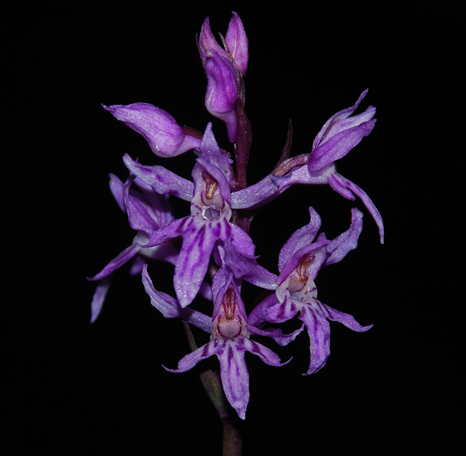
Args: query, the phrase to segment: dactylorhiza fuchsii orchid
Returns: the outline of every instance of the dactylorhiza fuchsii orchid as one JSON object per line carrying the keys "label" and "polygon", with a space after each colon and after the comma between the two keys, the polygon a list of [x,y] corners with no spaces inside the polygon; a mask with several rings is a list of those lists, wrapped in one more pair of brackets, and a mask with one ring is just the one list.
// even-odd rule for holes
{"label": "dactylorhiza fuchsii orchid", "polygon": [[[360,199],[376,223],[382,244],[384,239],[384,229],[381,215],[368,195],[354,183],[336,172],[335,162],[350,152],[375,126],[375,108],[370,106],[360,114],[354,114],[368,92],[363,92],[354,105],[335,114],[325,123],[307,152],[290,157],[291,139],[287,142],[276,167],[260,181],[252,185],[247,185],[246,174],[251,141],[251,127],[245,111],[245,93],[243,80],[248,66],[249,45],[242,20],[233,12],[226,36],[220,35],[222,46],[214,37],[207,17],[197,39],[198,50],[207,78],[205,105],[209,113],[224,122],[233,153],[219,147],[210,122],[202,133],[190,127],[180,126],[170,114],[161,108],[145,103],[104,106],[113,116],[143,136],[156,156],[167,159],[191,151],[195,158],[190,181],[159,165],[145,165],[125,154],[123,160],[130,174],[125,183],[111,174],[110,188],[120,208],[127,214],[129,223],[136,233],[132,243],[90,280],[98,281],[91,307],[91,322],[95,321],[101,311],[112,277],[121,266],[132,259],[131,274],[141,274],[143,285],[152,305],[166,318],[179,319],[210,334],[210,340],[181,358],[176,369],[165,368],[171,372],[185,372],[213,354],[219,359],[221,384],[227,400],[241,419],[245,419],[249,396],[249,374],[245,359],[246,350],[257,356],[265,363],[278,368],[284,364],[273,350],[254,340],[258,336],[271,339],[278,349],[291,343],[305,328],[310,341],[310,363],[306,375],[314,373],[323,367],[330,353],[330,321],[336,321],[357,332],[368,331],[372,326],[362,326],[350,315],[336,310],[317,299],[316,277],[321,268],[340,261],[357,246],[362,227],[362,212],[353,207],[349,229],[332,240],[319,233],[321,221],[316,211],[310,207],[310,222],[292,234],[278,255],[278,275],[259,264],[254,243],[249,234],[249,228],[258,209],[279,196],[293,185],[327,185],[348,200]],[[151,267],[162,268],[164,262],[175,265],[173,280],[175,296],[158,291],[150,274]],[[252,304],[242,302],[242,281],[247,281],[268,296],[247,313]],[[190,202],[190,212],[176,219],[171,207],[172,197]],[[278,326],[295,318],[301,320],[300,329],[285,335]],[[195,310],[199,295],[212,304],[210,313]]]}

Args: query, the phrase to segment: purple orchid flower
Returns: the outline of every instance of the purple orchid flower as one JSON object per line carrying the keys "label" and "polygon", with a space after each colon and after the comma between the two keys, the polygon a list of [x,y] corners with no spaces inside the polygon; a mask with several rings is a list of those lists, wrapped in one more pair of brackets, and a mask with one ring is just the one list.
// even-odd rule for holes
{"label": "purple orchid flower", "polygon": [[279,285],[275,293],[267,298],[254,309],[250,316],[250,324],[257,325],[264,321],[275,323],[281,323],[289,320],[299,313],[298,318],[304,323],[310,339],[310,364],[305,376],[316,372],[324,366],[330,353],[330,327],[328,320],[339,322],[356,332],[363,332],[369,330],[373,325],[362,326],[350,315],[336,310],[320,302],[317,298],[317,289],[314,282],[320,267],[338,262],[344,258],[348,252],[356,248],[359,235],[362,229],[362,213],[356,209],[352,209],[352,219],[350,228],[332,241],[328,240],[323,233],[314,241],[315,237],[321,226],[320,216],[310,207],[311,220],[309,224],[294,232],[280,251],[279,260]]}
{"label": "purple orchid flower", "polygon": [[219,358],[220,365],[220,375],[226,398],[238,414],[241,419],[245,419],[246,410],[249,400],[249,375],[244,356],[247,351],[259,357],[266,364],[279,367],[287,363],[281,363],[279,357],[270,349],[250,339],[250,334],[254,332],[262,334],[262,330],[249,326],[243,302],[240,295],[240,281],[234,278],[233,273],[223,265],[217,272],[213,279],[212,289],[214,298],[214,309],[212,318],[189,308],[182,308],[176,299],[155,290],[145,267],[142,275],[144,287],[150,297],[152,305],[158,309],[166,318],[182,318],[189,323],[211,334],[211,341],[179,360],[177,369],[166,369],[171,372],[179,373],[188,371],[200,361],[215,355]]}
{"label": "purple orchid flower", "polygon": [[376,119],[373,118],[376,110],[374,106],[370,106],[362,113],[352,117],[352,115],[368,92],[367,88],[360,96],[354,106],[343,110],[330,117],[320,131],[313,142],[312,151],[309,156],[308,167],[311,176],[325,176],[329,185],[338,193],[349,200],[355,200],[356,196],[361,199],[374,219],[379,229],[381,243],[384,243],[384,229],[381,215],[367,194],[358,186],[336,172],[335,162],[344,156],[360,142],[362,138],[370,134],[375,125]]}
{"label": "purple orchid flower", "polygon": [[109,288],[113,273],[127,262],[133,259],[133,265],[130,272],[135,275],[141,272],[142,267],[148,260],[155,259],[175,263],[179,252],[170,242],[147,248],[140,246],[148,241],[152,232],[169,223],[174,219],[167,196],[157,194],[150,189],[142,190],[142,194],[130,188],[132,179],[128,179],[124,185],[116,176],[110,174],[110,189],[119,206],[128,216],[130,226],[138,232],[130,246],[125,249],[113,259],[96,275],[88,280],[98,281],[91,305],[91,322],[95,321],[99,315]]}
{"label": "purple orchid flower", "polygon": [[129,127],[142,135],[147,141],[151,149],[157,156],[164,157],[172,157],[193,149],[198,149],[200,145],[200,139],[185,133],[182,127],[178,125],[173,117],[165,111],[150,104],[144,103],[136,103],[125,106],[123,105],[102,106],[108,111],[117,119],[123,122]]}
{"label": "purple orchid flower", "polygon": [[[169,239],[181,236],[184,240],[176,264],[174,278],[175,292],[182,307],[189,305],[197,294],[207,271],[211,254],[217,241],[226,244],[241,256],[251,260],[255,258],[254,253],[255,247],[250,237],[240,228],[230,222],[231,214],[230,161],[224,152],[218,148],[210,123],[206,129],[200,147],[200,152],[192,173],[194,184],[160,167],[151,167],[143,166],[126,156],[124,160],[126,165],[138,184],[151,186],[154,191],[161,194],[169,193],[191,202],[191,215],[175,220],[151,234],[150,239],[143,247],[151,247],[162,243]],[[251,272],[250,265],[245,279],[255,283],[262,283],[266,272],[257,265],[256,272]],[[269,289],[275,289],[276,281],[273,285],[269,285]],[[272,283],[270,276],[265,282]]]}
{"label": "purple orchid flower", "polygon": [[357,108],[367,92],[367,89],[361,95],[354,106],[341,111],[330,118],[325,124],[314,140],[311,154],[290,158],[290,170],[283,175],[270,174],[258,183],[233,193],[232,198],[232,208],[241,209],[261,206],[275,198],[291,186],[296,184],[313,185],[329,184],[336,191],[344,197],[350,200],[355,200],[356,196],[360,198],[375,221],[379,231],[380,241],[384,243],[384,227],[382,218],[377,208],[367,194],[358,186],[336,172],[335,161],[343,157],[365,137],[371,132],[375,124],[375,108],[370,106],[366,111],[353,117],[349,117]]}

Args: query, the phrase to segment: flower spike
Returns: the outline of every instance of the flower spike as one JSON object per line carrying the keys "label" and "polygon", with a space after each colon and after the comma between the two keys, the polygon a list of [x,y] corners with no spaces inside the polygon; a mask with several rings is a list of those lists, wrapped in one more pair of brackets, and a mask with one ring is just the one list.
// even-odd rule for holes
{"label": "flower spike", "polygon": [[[124,182],[111,174],[110,189],[120,209],[126,214],[129,225],[136,233],[131,243],[90,280],[97,282],[91,305],[91,322],[95,321],[103,305],[113,276],[120,267],[131,261],[130,274],[141,274],[143,285],[152,305],[165,318],[183,320],[192,352],[181,357],[176,369],[165,369],[171,372],[186,372],[201,361],[214,355],[218,358],[220,373],[206,388],[222,420],[229,417],[227,404],[219,392],[223,387],[226,399],[241,419],[245,419],[250,394],[246,352],[256,355],[266,364],[277,367],[285,365],[274,351],[255,339],[265,337],[282,347],[291,343],[305,329],[309,340],[309,366],[303,376],[315,373],[325,365],[330,353],[330,321],[336,321],[357,332],[368,331],[373,325],[362,326],[351,316],[320,302],[315,281],[321,268],[338,262],[357,247],[363,224],[363,212],[352,208],[350,228],[331,240],[321,231],[322,221],[318,213],[309,206],[309,222],[290,235],[278,254],[278,271],[272,272],[259,264],[255,245],[248,232],[258,209],[283,193],[293,185],[327,185],[348,200],[360,199],[376,222],[382,244],[384,240],[384,227],[381,215],[367,194],[358,186],[337,172],[336,162],[348,154],[375,127],[375,108],[371,106],[359,114],[355,114],[368,90],[361,94],[354,105],[338,112],[328,119],[313,141],[310,150],[300,155],[291,155],[292,128],[290,123],[285,145],[275,168],[259,182],[249,186],[247,173],[252,141],[251,124],[246,113],[246,93],[243,78],[248,70],[249,42],[242,22],[237,12],[232,12],[226,35],[216,39],[206,18],[196,39],[207,81],[204,103],[209,113],[225,123],[232,151],[219,147],[210,122],[203,132],[188,126],[180,126],[168,112],[148,103],[102,106],[116,118],[144,137],[155,155],[162,158],[173,157],[194,150],[191,178],[182,177],[161,164],[145,165],[125,154],[122,159],[130,175]],[[152,259],[174,265],[172,296],[157,289],[149,273]],[[262,290],[258,298],[242,302],[243,280]],[[190,208],[176,219],[169,200],[174,197],[187,202]],[[187,325],[193,325],[211,337],[199,349]],[[293,319],[301,321],[297,328],[285,334],[278,326]],[[236,438],[237,434],[227,431],[224,438]],[[274,227],[268,227],[267,236],[274,236]],[[237,445],[224,440],[224,449]],[[278,214],[277,219],[283,219],[287,214]],[[206,301],[199,303],[198,294]],[[202,312],[195,309],[202,304]]]}

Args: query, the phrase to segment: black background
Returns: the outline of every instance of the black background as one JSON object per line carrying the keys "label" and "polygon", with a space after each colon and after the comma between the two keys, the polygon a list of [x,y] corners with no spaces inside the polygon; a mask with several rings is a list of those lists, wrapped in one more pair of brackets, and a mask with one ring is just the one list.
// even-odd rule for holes
{"label": "black background", "polygon": [[[379,3],[371,7],[347,3],[300,7],[289,1],[277,8],[242,7],[240,2],[162,6],[155,2],[86,7],[81,5],[37,6],[7,12],[8,23],[3,42],[5,51],[2,148],[4,244],[4,289],[0,323],[2,338],[2,446],[7,454],[19,454],[26,445],[55,454],[221,454],[221,425],[198,380],[199,368],[179,376],[165,371],[161,365],[172,367],[189,351],[179,321],[164,320],[150,304],[139,281],[122,268],[112,286],[101,316],[95,325],[88,324],[94,284],[86,281],[131,242],[133,234],[108,189],[108,172],[127,178],[121,158],[125,152],[147,164],[162,164],[188,178],[195,159],[191,154],[165,161],[153,155],[144,140],[99,106],[144,101],[168,110],[178,122],[202,130],[211,119],[204,107],[205,78],[194,40],[206,15],[210,15],[213,32],[225,33],[232,9],[240,14],[250,40],[250,63],[246,77],[247,109],[254,133],[249,179],[254,183],[273,169],[283,147],[289,117],[294,123],[293,155],[309,152],[314,137],[330,115],[353,104],[364,89],[370,89],[362,106],[376,105],[378,122],[372,134],[338,164],[338,171],[367,191],[386,220],[386,245],[379,245],[376,228],[367,211],[359,248],[341,263],[322,270],[317,281],[320,300],[375,327],[362,335],[332,323],[332,353],[325,367],[313,376],[303,377],[308,364],[308,339],[304,334],[283,350],[269,343],[285,359],[294,355],[292,363],[277,369],[247,354],[251,394],[246,421],[242,424],[244,454],[378,454],[382,451],[416,455],[428,447],[453,445],[460,431],[453,411],[458,407],[459,371],[465,361],[460,350],[459,316],[462,300],[454,295],[460,263],[460,238],[455,232],[460,220],[459,171],[462,148],[453,142],[460,126],[457,122],[460,22],[453,5],[436,8],[412,2],[407,6]],[[251,231],[261,263],[276,272],[277,252],[292,232],[307,222],[310,204],[322,217],[324,230],[330,238],[348,228],[352,204],[326,187],[292,188],[258,214]],[[171,268],[164,265],[150,269],[156,287],[170,292]],[[222,123],[214,119],[214,131],[221,146],[228,144]]]}

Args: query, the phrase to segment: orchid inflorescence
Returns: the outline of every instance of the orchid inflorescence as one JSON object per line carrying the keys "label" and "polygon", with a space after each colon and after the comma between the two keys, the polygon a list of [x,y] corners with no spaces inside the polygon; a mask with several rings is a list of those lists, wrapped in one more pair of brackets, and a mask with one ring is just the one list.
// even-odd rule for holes
{"label": "orchid inflorescence", "polygon": [[[249,399],[249,376],[245,361],[245,351],[258,356],[265,364],[282,366],[279,356],[270,349],[254,340],[254,336],[270,337],[281,346],[289,344],[306,328],[310,341],[310,364],[305,376],[314,373],[324,366],[330,352],[330,321],[336,321],[357,332],[367,331],[371,326],[361,326],[352,316],[329,307],[318,300],[315,279],[321,267],[341,261],[348,252],[356,248],[362,228],[362,212],[353,207],[349,229],[331,240],[319,232],[322,220],[311,206],[309,223],[293,233],[281,249],[278,258],[278,276],[258,264],[254,244],[248,233],[255,211],[294,185],[327,184],[346,199],[360,198],[377,224],[382,244],[384,235],[382,218],[375,206],[364,191],[336,171],[335,162],[344,156],[373,130],[375,108],[370,106],[362,113],[353,115],[368,91],[363,92],[354,105],[331,116],[317,135],[309,153],[290,157],[291,131],[278,164],[270,174],[254,185],[247,186],[246,172],[251,140],[250,124],[245,112],[244,78],[248,63],[248,41],[241,19],[234,11],[225,37],[220,35],[223,47],[214,38],[207,17],[196,40],[207,78],[205,105],[210,114],[224,121],[229,139],[234,145],[233,155],[219,147],[209,122],[203,134],[189,127],[181,127],[170,114],[160,108],[144,103],[104,106],[111,114],[144,137],[155,155],[168,158],[193,150],[197,157],[192,172],[192,183],[162,166],[146,166],[126,155],[122,158],[129,171],[129,178],[124,182],[111,174],[110,188],[120,208],[127,214],[130,226],[137,232],[133,242],[92,279],[97,285],[91,307],[91,321],[95,322],[100,312],[114,272],[131,259],[131,274],[140,274],[151,303],[166,318],[178,318],[210,334],[210,341],[182,358],[173,372],[186,372],[203,359],[216,355],[220,363],[220,375],[225,397],[243,420]],[[148,264],[153,259],[175,265],[173,282],[176,298],[157,290],[148,272]],[[266,292],[267,296],[248,313],[241,297],[243,279]],[[190,215],[175,219],[170,202],[171,195],[190,202]],[[214,304],[210,315],[194,310],[193,304],[198,294]],[[277,326],[296,317],[302,321],[301,327],[285,335]],[[181,245],[175,239],[182,238]]]}

